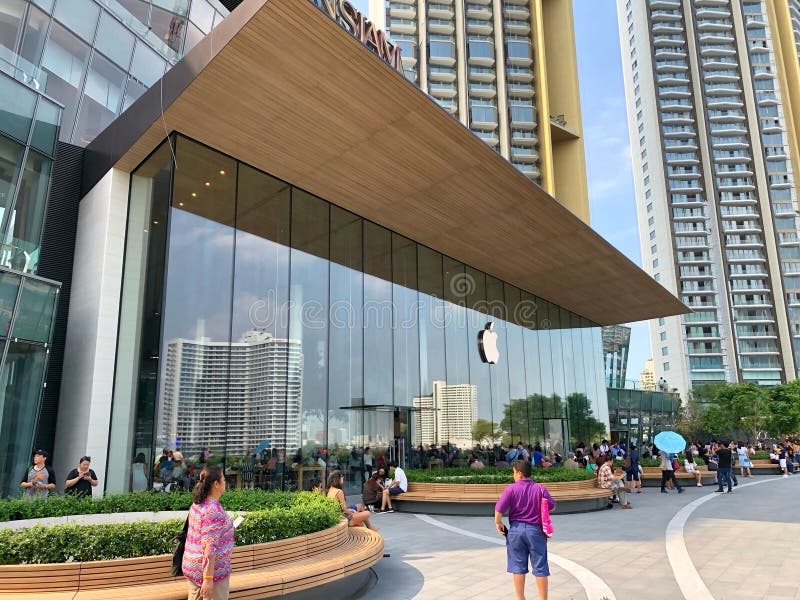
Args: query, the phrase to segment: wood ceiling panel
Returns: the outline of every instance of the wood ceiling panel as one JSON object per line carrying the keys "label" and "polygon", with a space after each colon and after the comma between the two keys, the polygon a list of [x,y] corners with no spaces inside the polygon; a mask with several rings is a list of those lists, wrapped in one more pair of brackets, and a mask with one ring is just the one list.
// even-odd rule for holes
{"label": "wood ceiling panel", "polygon": [[[165,130],[175,130],[322,197],[346,209],[601,324],[613,324],[687,312],[687,308],[564,207],[540,189],[433,102],[305,0],[247,0],[162,79],[165,90],[176,85],[184,61],[194,78],[180,88],[163,112],[135,122],[126,112],[96,139],[98,148],[107,146],[114,129],[140,127],[141,133],[127,150],[114,154],[112,165],[130,172],[165,137]],[[151,88],[139,102],[153,104],[156,91]]]}

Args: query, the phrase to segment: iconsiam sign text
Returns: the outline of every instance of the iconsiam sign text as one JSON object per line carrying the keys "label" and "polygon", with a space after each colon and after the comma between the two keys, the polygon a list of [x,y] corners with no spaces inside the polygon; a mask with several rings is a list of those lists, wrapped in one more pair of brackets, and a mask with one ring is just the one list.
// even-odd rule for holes
{"label": "iconsiam sign text", "polygon": [[375,27],[373,23],[369,20],[347,0],[310,0],[310,2],[325,13],[332,19],[338,23],[349,33],[368,47],[383,60],[397,70],[402,72],[401,57],[401,48],[387,40],[385,32]]}

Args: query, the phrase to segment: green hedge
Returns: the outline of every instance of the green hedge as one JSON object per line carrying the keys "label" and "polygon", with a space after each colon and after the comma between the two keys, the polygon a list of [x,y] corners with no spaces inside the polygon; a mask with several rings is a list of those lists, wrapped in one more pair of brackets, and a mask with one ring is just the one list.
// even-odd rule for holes
{"label": "green hedge", "polygon": [[[105,514],[127,512],[151,512],[188,510],[192,502],[191,492],[169,493],[142,492],[127,494],[111,494],[98,499],[87,497],[78,498],[73,496],[52,496],[46,499],[9,499],[0,501],[0,522],[15,520],[87,514]],[[223,503],[228,511],[249,511],[265,509],[276,506],[286,508],[294,505],[293,493],[283,492],[270,492],[256,489],[252,490],[230,490],[225,493]]]}
{"label": "green hedge", "polygon": [[[169,520],[156,523],[143,522],[115,524],[37,526],[18,530],[0,529],[0,564],[47,563],[119,559],[163,554],[172,552],[173,538],[182,530],[183,520]],[[221,501],[227,510],[250,510],[236,531],[236,545],[243,545],[280,540],[316,532],[333,526],[340,520],[341,510],[338,502],[321,495],[304,492],[296,493],[270,492],[272,504],[265,508],[255,509],[251,506],[243,507],[250,502],[230,502],[226,492]],[[137,505],[132,501],[124,507],[128,509]],[[134,512],[118,510],[97,512]],[[134,494],[133,496],[150,496],[150,494]]]}
{"label": "green hedge", "polygon": [[[432,469],[428,470],[418,469],[410,469],[405,472],[409,482],[426,483],[494,484],[513,482],[512,468],[499,469],[492,467],[486,467],[482,469],[460,468]],[[586,480],[593,479],[593,475],[584,469],[567,469],[559,467],[550,467],[546,468],[533,468],[532,479],[540,483],[549,483]]]}
{"label": "green hedge", "polygon": [[750,455],[750,459],[753,460],[760,460],[769,459],[771,454],[767,451],[757,451],[752,455]]}

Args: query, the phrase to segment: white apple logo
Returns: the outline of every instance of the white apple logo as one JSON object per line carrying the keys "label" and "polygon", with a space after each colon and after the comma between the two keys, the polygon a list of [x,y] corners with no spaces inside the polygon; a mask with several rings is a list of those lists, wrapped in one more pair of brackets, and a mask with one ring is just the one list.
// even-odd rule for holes
{"label": "white apple logo", "polygon": [[496,364],[499,359],[499,351],[497,345],[498,334],[493,329],[493,322],[488,322],[483,330],[478,333],[478,344],[480,357],[483,363]]}

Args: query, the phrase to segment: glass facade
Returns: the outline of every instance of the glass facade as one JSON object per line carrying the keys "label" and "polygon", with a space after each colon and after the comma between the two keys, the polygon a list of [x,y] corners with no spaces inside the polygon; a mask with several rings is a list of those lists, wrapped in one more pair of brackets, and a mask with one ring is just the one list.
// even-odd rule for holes
{"label": "glass facade", "polygon": [[[21,0],[0,0],[0,70],[33,73],[29,81],[63,106],[60,140],[85,146],[223,19],[227,12],[220,3],[203,0],[56,0],[48,2]],[[2,94],[17,104],[25,99]]]}
{"label": "glass facade", "polygon": [[0,112],[0,497],[15,494],[19,488],[18,484],[28,464],[39,415],[39,410],[60,284],[37,277],[44,219],[61,112],[61,107],[37,91],[37,72],[18,68],[0,70],[0,97],[4,98]]}
{"label": "glass facade", "polygon": [[[360,491],[366,472],[391,459],[415,466],[418,446],[451,445],[459,457],[478,445],[485,448],[520,440],[560,450],[606,432],[607,418],[600,328],[589,321],[189,139],[178,135],[169,139],[179,168],[174,168],[172,150],[166,141],[132,174],[109,460],[109,488],[130,489],[134,461],[150,466],[163,449],[180,447],[189,471],[203,460],[223,465],[235,485],[301,489],[333,467],[345,469],[348,489]],[[491,320],[497,333],[500,359],[495,365],[480,362],[477,335]],[[156,478],[148,467],[149,485]]]}
{"label": "glass facade", "polygon": [[60,286],[52,282],[8,271],[0,271],[0,496],[15,495],[19,489],[19,484],[31,459],[30,454],[39,414],[39,409],[51,339],[54,317]]}
{"label": "glass facade", "polygon": [[637,446],[643,442],[651,443],[656,434],[662,431],[675,429],[681,402],[679,393],[618,388],[607,388],[611,441],[629,443]]}

